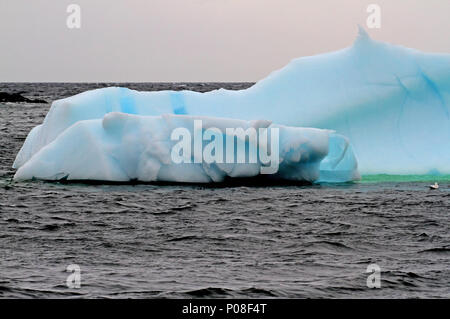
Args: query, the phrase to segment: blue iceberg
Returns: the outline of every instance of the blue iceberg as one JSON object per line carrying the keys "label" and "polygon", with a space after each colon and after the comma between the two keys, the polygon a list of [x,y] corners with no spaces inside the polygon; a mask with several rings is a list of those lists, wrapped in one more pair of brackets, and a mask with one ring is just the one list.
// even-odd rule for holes
{"label": "blue iceberg", "polygon": [[[219,181],[226,177],[254,176],[259,175],[254,167],[239,165],[231,169],[217,166],[212,169],[202,164],[175,166],[162,160],[163,156],[157,153],[146,157],[145,145],[151,145],[156,138],[169,142],[168,135],[157,137],[158,131],[143,134],[146,124],[161,131],[173,127],[169,119],[178,119],[180,125],[188,129],[197,117],[209,118],[216,126],[236,118],[231,126],[251,127],[258,120],[265,120],[266,126],[281,127],[285,133],[280,138],[280,145],[287,142],[288,148],[280,151],[280,165],[276,177],[284,179],[339,182],[359,179],[359,174],[426,174],[432,172],[450,174],[450,55],[423,53],[419,51],[372,40],[361,27],[357,39],[351,47],[335,52],[296,59],[246,90],[234,91],[222,89],[204,93],[189,91],[172,91],[142,92],[116,87],[93,90],[53,102],[44,122],[30,132],[13,165],[17,170],[15,180],[36,178],[52,180],[62,178],[75,179],[167,181]],[[133,125],[126,125],[126,130],[108,130],[104,124],[112,116]],[[144,164],[147,157],[153,162]],[[140,167],[151,167],[148,172]]]}
{"label": "blue iceberg", "polygon": [[[135,115],[117,112],[106,113],[102,119],[84,120],[76,122],[57,136],[54,140],[43,147],[19,168],[15,176],[16,180],[42,179],[47,180],[94,180],[124,182],[135,180],[145,182],[157,181],[203,183],[224,181],[228,178],[248,178],[264,175],[269,179],[313,182],[331,176],[338,181],[358,180],[357,163],[347,138],[328,130],[309,128],[290,127],[273,124],[269,121],[248,121],[231,119],[167,114],[160,116],[149,116]],[[190,137],[200,134],[204,135],[213,132],[220,137],[210,138],[200,137],[201,143],[199,152],[195,153],[195,146],[191,147],[191,139],[186,145],[190,155],[183,159],[184,152],[178,152],[176,145],[181,143],[178,138],[173,138],[175,132],[181,129]],[[236,152],[234,145],[236,135],[236,149],[242,144],[243,156],[241,161],[234,156]],[[255,131],[255,139],[234,133],[236,129],[242,129],[242,133]],[[229,142],[234,144],[230,150],[232,158],[228,161],[224,160]],[[208,161],[208,146],[213,144],[211,140],[217,142],[212,151]],[[219,134],[232,128],[231,139],[227,139],[227,134]],[[219,144],[224,146],[220,152]],[[199,122],[201,127],[196,126]]]}

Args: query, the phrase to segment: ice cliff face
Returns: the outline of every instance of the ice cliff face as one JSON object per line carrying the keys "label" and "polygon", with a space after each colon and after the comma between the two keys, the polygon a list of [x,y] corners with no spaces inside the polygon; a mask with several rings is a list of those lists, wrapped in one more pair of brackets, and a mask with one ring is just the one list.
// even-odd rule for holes
{"label": "ice cliff face", "polygon": [[[42,125],[36,127],[30,132],[13,166],[18,169],[31,159],[73,125],[81,121],[104,118],[109,112],[119,112],[137,115],[154,116],[173,114],[249,120],[266,119],[278,124],[297,127],[311,127],[334,130],[349,139],[358,162],[359,171],[363,174],[426,174],[432,172],[450,174],[450,54],[429,54],[372,40],[361,28],[359,34],[353,46],[336,52],[296,59],[280,70],[274,72],[248,89],[239,91],[218,90],[205,93],[182,91],[139,92],[123,88],[106,88],[86,92],[54,102]],[[335,143],[329,143],[329,150],[333,149]],[[323,163],[328,162],[325,155]],[[41,167],[47,165],[42,161]]]}

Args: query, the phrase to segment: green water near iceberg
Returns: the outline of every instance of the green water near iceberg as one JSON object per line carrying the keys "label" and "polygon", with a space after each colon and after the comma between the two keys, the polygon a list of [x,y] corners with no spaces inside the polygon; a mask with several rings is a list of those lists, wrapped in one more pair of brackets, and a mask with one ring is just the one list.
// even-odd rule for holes
{"label": "green water near iceberg", "polygon": [[399,175],[379,174],[374,175],[363,175],[360,182],[374,183],[379,182],[428,182],[432,183],[437,182],[450,182],[450,175]]}

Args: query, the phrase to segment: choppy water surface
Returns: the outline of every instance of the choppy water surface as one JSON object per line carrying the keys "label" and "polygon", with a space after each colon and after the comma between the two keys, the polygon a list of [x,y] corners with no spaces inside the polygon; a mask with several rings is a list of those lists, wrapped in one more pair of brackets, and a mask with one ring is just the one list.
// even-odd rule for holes
{"label": "choppy water surface", "polygon": [[[42,122],[50,104],[0,103],[0,297],[111,297],[118,298],[141,297],[342,297],[359,298],[450,297],[450,179],[443,178],[437,191],[428,190],[429,181],[424,179],[366,178],[364,182],[339,185],[289,186],[251,186],[217,187],[178,185],[97,185],[36,182],[11,183],[14,171],[10,167],[29,130]],[[23,92],[24,96],[50,101],[107,84],[0,84],[0,92]],[[221,87],[236,89],[248,87],[248,83],[148,83],[120,85],[140,90],[187,89],[205,91]],[[81,289],[69,289],[66,285],[66,266],[77,263],[81,268]],[[368,289],[366,267],[373,262],[381,267],[381,289]]]}

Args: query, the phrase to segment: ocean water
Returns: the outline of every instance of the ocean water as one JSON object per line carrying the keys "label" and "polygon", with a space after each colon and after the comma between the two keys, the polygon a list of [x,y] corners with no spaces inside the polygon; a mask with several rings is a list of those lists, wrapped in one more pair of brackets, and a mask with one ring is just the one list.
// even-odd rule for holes
{"label": "ocean water", "polygon": [[[124,298],[226,298],[242,297],[283,298],[405,298],[450,298],[450,176],[364,176],[362,182],[341,184],[303,185],[186,185],[49,183],[40,181],[16,183],[11,180],[14,173],[11,165],[29,130],[42,121],[51,104],[0,103],[0,298],[66,298],[89,297]],[[62,83],[14,84],[2,83],[0,92],[21,92],[26,97],[44,99],[48,102],[93,88],[114,85],[98,83],[72,84]],[[187,89],[206,91],[217,88],[239,89],[249,87],[251,83],[124,83],[119,85],[140,90]],[[81,286],[78,290],[66,287],[67,265],[76,264],[81,267]],[[381,289],[368,289],[366,268],[371,264],[377,264],[381,270]],[[440,183],[440,190],[429,190],[428,185],[436,180]]]}

